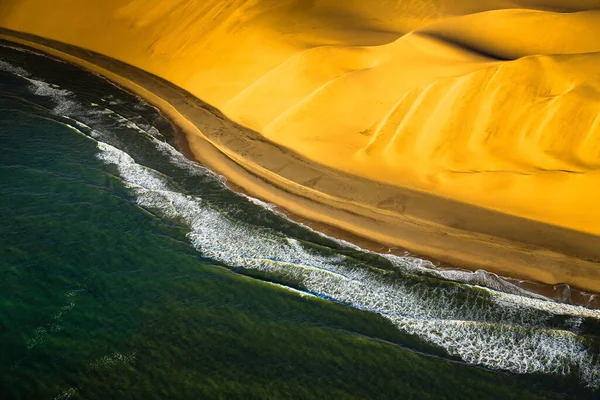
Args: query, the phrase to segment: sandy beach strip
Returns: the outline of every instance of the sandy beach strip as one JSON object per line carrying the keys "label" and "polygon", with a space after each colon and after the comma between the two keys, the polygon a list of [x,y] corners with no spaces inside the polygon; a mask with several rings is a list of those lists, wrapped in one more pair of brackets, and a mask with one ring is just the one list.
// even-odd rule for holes
{"label": "sandy beach strip", "polygon": [[169,82],[124,63],[83,49],[30,35],[1,29],[0,38],[34,48],[92,71],[135,93],[158,108],[181,129],[187,139],[188,155],[227,178],[237,188],[248,194],[281,207],[297,219],[331,235],[353,241],[362,246],[380,251],[399,248],[443,263],[473,270],[481,269],[519,280],[539,282],[550,286],[544,287],[535,283],[523,283],[539,292],[552,292],[556,284],[567,284],[588,292],[600,293],[600,237],[506,214],[418,191],[371,181],[309,161],[289,150],[267,140],[259,134],[229,120],[218,110]]}

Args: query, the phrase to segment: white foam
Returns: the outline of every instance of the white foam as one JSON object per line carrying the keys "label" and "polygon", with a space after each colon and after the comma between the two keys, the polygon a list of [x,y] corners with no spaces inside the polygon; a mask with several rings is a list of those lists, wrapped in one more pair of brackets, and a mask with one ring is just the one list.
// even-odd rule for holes
{"label": "white foam", "polygon": [[136,357],[136,352],[134,351],[127,354],[116,352],[93,361],[87,366],[87,371],[107,369],[117,364],[128,363],[135,361]]}
{"label": "white foam", "polygon": [[467,362],[522,374],[531,373],[540,373],[564,375],[577,371],[582,382],[591,388],[598,389],[600,380],[600,367],[597,360],[590,354],[587,348],[576,335],[568,331],[547,329],[539,330],[524,328],[519,326],[467,321],[439,320],[421,320],[398,317],[390,317],[393,323],[401,329],[419,336],[446,349],[451,355],[455,355]]}
{"label": "white foam", "polygon": [[[580,371],[582,381],[589,386],[597,387],[598,365],[580,337],[567,331],[545,327],[554,314],[573,316],[575,325],[583,317],[600,319],[600,312],[589,309],[502,293],[483,288],[464,289],[485,293],[484,299],[492,299],[488,306],[484,304],[473,304],[476,298],[465,299],[454,287],[444,289],[417,283],[408,284],[388,279],[385,274],[349,266],[342,255],[321,255],[309,250],[298,241],[266,228],[258,228],[230,218],[205,204],[200,198],[176,192],[159,173],[135,164],[132,158],[116,148],[99,143],[100,158],[117,166],[122,179],[135,191],[139,206],[159,212],[167,217],[182,220],[191,228],[188,236],[195,247],[206,255],[232,266],[263,271],[295,282],[309,292],[349,304],[357,308],[381,314],[392,321],[398,328],[421,337],[468,362],[519,373],[541,372],[566,374],[576,370]],[[407,263],[415,259],[403,258],[402,262]]]}
{"label": "white foam", "polygon": [[[118,364],[131,363],[135,361],[137,356],[136,352],[133,351],[125,354],[117,352],[101,357],[89,363],[86,368],[86,372],[99,371],[107,369]],[[82,388],[81,384],[62,391],[56,396],[55,395],[54,400],[67,400],[74,396]]]}
{"label": "white foam", "polygon": [[99,154],[100,159],[107,163],[117,165],[121,176],[128,176],[127,184],[135,188],[159,193],[162,191],[168,190],[168,186],[161,177],[158,172],[149,169],[136,163],[128,154],[102,142],[98,142],[98,146],[101,151]]}
{"label": "white foam", "polygon": [[40,96],[53,98],[51,99],[57,104],[52,110],[53,113],[57,115],[68,115],[81,108],[74,99],[73,93],[67,90],[40,80],[30,78],[26,78],[31,84],[30,88],[33,94]]}
{"label": "white foam", "polygon": [[272,282],[265,281],[265,283],[269,284],[273,286],[279,287],[291,292],[295,293],[302,297],[318,298],[319,297],[315,295],[302,290],[295,289],[288,286]]}
{"label": "white foam", "polygon": [[72,387],[65,390],[60,393],[55,397],[54,396],[54,400],[67,400],[69,399],[76,394],[77,390],[77,388]]}
{"label": "white foam", "polygon": [[65,293],[66,301],[52,317],[52,322],[46,325],[36,327],[33,333],[26,341],[26,346],[28,350],[32,350],[35,347],[42,344],[46,341],[48,335],[51,334],[61,332],[62,330],[61,322],[65,314],[72,310],[75,306],[75,299],[78,293],[82,291],[82,288],[77,290],[72,290]]}
{"label": "white foam", "polygon": [[24,69],[20,67],[15,66],[6,61],[0,60],[0,70],[14,74],[23,77],[29,77],[30,73]]}

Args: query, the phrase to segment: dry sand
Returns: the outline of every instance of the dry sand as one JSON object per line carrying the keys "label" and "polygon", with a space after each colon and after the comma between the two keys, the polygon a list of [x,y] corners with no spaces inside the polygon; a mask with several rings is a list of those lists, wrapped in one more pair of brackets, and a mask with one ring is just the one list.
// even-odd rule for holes
{"label": "dry sand", "polygon": [[110,0],[92,5],[77,1],[7,0],[0,7],[0,25],[93,50],[155,74],[190,92],[179,91],[157,78],[143,77],[100,57],[90,56],[99,72],[146,97],[184,128],[194,156],[249,192],[310,219],[324,222],[390,246],[398,246],[457,265],[552,283],[565,282],[600,293],[600,208],[596,207],[600,199],[600,75],[595,68],[600,62],[600,1],[567,0],[479,1],[469,0],[357,1],[194,1],[150,2],[143,0]]}
{"label": "dry sand", "polygon": [[77,0],[4,0],[0,6],[0,26],[37,35],[93,50],[146,70],[173,83],[222,111],[228,118],[315,162],[375,181],[405,187],[539,221],[600,235],[600,191],[596,188],[600,178],[600,77],[596,67],[600,62],[600,0],[281,0],[174,0],[170,1],[112,0],[91,3]]}

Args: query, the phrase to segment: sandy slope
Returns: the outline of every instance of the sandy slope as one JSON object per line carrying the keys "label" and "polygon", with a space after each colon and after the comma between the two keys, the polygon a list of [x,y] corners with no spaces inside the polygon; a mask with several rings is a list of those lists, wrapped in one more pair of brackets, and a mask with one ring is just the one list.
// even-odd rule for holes
{"label": "sandy slope", "polygon": [[600,235],[599,181],[600,151],[600,13],[600,0],[412,0],[408,1],[274,0],[176,0],[160,2],[148,0],[108,0],[92,3],[75,0],[4,0],[0,5],[0,26],[43,36],[97,51],[162,76],[222,110],[227,116],[318,163],[370,179],[432,193],[512,214]]}

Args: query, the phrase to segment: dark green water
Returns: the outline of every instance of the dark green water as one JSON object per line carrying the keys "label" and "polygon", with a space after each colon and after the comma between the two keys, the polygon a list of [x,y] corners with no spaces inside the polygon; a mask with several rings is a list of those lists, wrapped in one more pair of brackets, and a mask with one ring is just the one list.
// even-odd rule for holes
{"label": "dark green water", "polygon": [[333,240],[291,222],[260,203],[229,191],[218,176],[187,160],[174,149],[175,130],[155,109],[93,74],[42,56],[0,46],[0,362],[0,399],[213,398],[433,398],[598,398],[600,314],[596,311],[548,302],[492,279],[489,283],[513,295],[442,279],[442,274],[420,259],[379,256]]}

